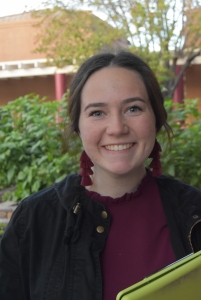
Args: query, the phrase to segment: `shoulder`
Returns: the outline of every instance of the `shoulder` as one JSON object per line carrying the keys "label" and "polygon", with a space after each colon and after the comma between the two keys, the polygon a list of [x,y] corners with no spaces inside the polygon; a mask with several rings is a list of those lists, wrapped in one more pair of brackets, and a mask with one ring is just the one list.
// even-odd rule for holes
{"label": "shoulder", "polygon": [[201,190],[199,189],[184,183],[179,180],[166,176],[163,175],[155,179],[158,185],[161,196],[167,200],[171,202],[172,201],[179,203],[177,204],[191,203],[198,204],[201,208]]}
{"label": "shoulder", "polygon": [[41,190],[27,197],[20,202],[20,205],[24,207],[25,208],[31,206],[38,206],[38,204],[41,208],[44,204],[49,206],[57,204],[58,200],[61,200],[62,197],[68,195],[72,190],[76,191],[79,186],[79,175],[73,174],[66,176],[62,181],[58,182],[57,182],[52,186]]}
{"label": "shoulder", "polygon": [[37,210],[44,210],[48,209],[48,210],[58,205],[58,199],[54,186],[52,186],[47,188],[46,188],[35,193],[27,197],[20,202],[16,210],[16,212],[20,211],[21,213],[26,214],[30,213],[34,215]]}
{"label": "shoulder", "polygon": [[163,175],[161,176],[156,178],[156,181],[159,187],[168,189],[169,190],[173,189],[177,191],[177,192],[184,191],[190,192],[194,193],[199,194],[201,195],[201,190],[199,189],[184,183],[181,181],[177,179],[173,178]]}
{"label": "shoulder", "polygon": [[68,175],[60,182],[56,183],[52,186],[39,191],[29,196],[21,201],[16,209],[13,214],[11,221],[16,221],[22,224],[26,224],[32,222],[34,223],[39,222],[44,222],[41,220],[47,221],[53,218],[57,218],[62,214],[66,214],[67,207],[65,203],[70,202],[69,191],[73,189],[73,185],[76,191],[75,183],[78,175]]}

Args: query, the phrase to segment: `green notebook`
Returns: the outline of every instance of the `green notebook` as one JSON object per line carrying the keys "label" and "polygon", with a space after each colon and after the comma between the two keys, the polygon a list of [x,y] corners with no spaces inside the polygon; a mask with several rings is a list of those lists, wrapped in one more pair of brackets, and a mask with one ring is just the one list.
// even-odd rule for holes
{"label": "green notebook", "polygon": [[118,293],[116,300],[134,300],[138,299],[145,300],[184,300],[201,299],[201,251],[190,255],[174,263],[159,271],[139,282],[133,285]]}

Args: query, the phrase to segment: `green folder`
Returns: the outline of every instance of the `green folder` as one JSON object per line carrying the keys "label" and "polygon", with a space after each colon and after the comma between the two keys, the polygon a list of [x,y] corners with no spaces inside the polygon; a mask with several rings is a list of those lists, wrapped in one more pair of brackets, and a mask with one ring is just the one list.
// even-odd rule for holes
{"label": "green folder", "polygon": [[201,251],[197,252],[198,253],[191,254],[184,258],[172,264],[135,284],[118,293],[116,300],[134,300],[138,299],[145,300],[184,300],[201,299]]}

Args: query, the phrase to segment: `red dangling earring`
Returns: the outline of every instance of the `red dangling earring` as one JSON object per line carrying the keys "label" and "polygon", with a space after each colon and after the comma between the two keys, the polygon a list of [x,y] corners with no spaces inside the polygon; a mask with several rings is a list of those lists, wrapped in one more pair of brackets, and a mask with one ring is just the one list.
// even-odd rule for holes
{"label": "red dangling earring", "polygon": [[82,175],[81,185],[84,186],[90,186],[92,183],[91,179],[89,175],[92,175],[93,173],[93,171],[91,169],[94,165],[88,156],[85,151],[83,151],[80,158],[80,168],[82,169],[80,173],[81,177]]}
{"label": "red dangling earring", "polygon": [[162,166],[160,160],[160,153],[162,150],[160,145],[156,139],[155,142],[155,143],[152,151],[150,155],[149,154],[149,158],[153,158],[152,162],[150,163],[149,168],[152,168],[152,173],[153,177],[157,177],[162,175],[161,170]]}

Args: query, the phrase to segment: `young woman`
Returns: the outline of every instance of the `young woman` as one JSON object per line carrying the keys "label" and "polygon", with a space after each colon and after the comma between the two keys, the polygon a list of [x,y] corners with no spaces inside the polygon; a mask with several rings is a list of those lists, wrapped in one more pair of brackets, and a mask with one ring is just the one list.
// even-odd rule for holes
{"label": "young woman", "polygon": [[[61,182],[52,187],[39,192],[22,201],[14,213],[1,242],[0,257],[0,300],[6,300],[36,300],[71,300],[115,300],[118,292],[158,270],[190,253],[201,249],[201,191],[170,178],[161,175],[161,167],[159,158],[160,146],[156,139],[157,134],[163,127],[169,137],[172,132],[166,121],[167,116],[163,104],[163,97],[156,79],[147,64],[138,57],[128,52],[121,52],[115,55],[108,53],[96,55],[90,58],[81,66],[72,82],[69,103],[69,110],[71,121],[70,128],[71,132],[77,132],[81,139],[84,149],[80,161],[82,171],[80,175],[69,175]],[[143,164],[148,157],[153,159],[149,171]]]}

